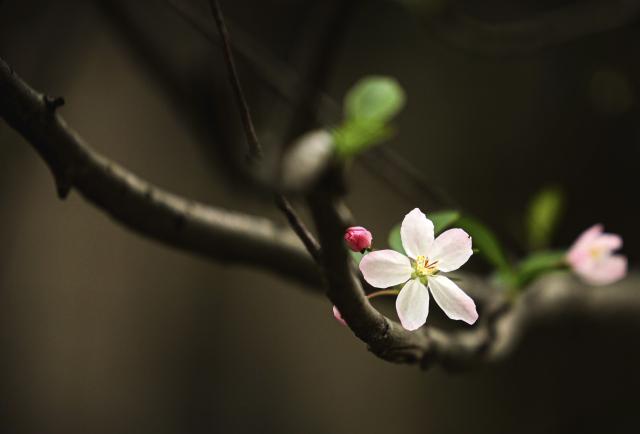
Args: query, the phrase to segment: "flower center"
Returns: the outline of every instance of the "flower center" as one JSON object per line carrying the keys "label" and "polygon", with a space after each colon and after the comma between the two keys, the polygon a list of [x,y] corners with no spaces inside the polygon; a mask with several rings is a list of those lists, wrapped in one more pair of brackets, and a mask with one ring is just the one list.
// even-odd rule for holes
{"label": "flower center", "polygon": [[590,249],[589,252],[590,255],[593,260],[597,260],[601,259],[604,255],[604,249],[603,249],[599,247],[594,247]]}
{"label": "flower center", "polygon": [[429,276],[436,274],[438,270],[436,266],[438,262],[429,263],[428,258],[422,255],[418,255],[415,261],[414,268],[414,273],[415,277],[422,278],[426,278]]}

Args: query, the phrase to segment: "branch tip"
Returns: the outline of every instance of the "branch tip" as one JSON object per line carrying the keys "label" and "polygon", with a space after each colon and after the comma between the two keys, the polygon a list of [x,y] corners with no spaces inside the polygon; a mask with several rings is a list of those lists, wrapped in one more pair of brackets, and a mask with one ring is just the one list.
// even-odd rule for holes
{"label": "branch tip", "polygon": [[43,99],[44,103],[47,109],[50,113],[54,113],[57,109],[65,105],[65,99],[62,97],[52,97],[44,94]]}

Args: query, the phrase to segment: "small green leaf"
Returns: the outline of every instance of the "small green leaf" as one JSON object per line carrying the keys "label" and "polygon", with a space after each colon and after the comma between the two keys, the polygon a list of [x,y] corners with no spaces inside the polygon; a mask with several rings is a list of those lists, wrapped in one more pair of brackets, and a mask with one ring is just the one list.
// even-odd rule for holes
{"label": "small green leaf", "polygon": [[566,252],[562,251],[544,251],[534,253],[530,255],[518,264],[515,274],[515,286],[521,288],[527,285],[542,275],[552,271],[566,268],[566,264],[565,260]]}
{"label": "small green leaf", "polygon": [[507,274],[512,274],[511,266],[505,255],[502,247],[497,238],[489,228],[479,221],[469,216],[463,216],[458,219],[456,224],[470,234],[473,239],[473,245],[479,249],[479,254],[502,273]]}
{"label": "small green leaf", "polygon": [[550,187],[542,190],[533,197],[529,206],[526,219],[528,239],[529,247],[534,250],[547,247],[550,243],[563,211],[564,205],[564,195],[560,189],[554,187]]}
{"label": "small green leaf", "polygon": [[398,82],[394,78],[383,76],[368,76],[358,81],[348,92],[344,101],[345,118],[350,119],[357,119],[361,121],[373,121],[381,124],[385,124],[389,121],[401,110],[405,103],[406,97],[404,91]]}
{"label": "small green leaf", "polygon": [[446,229],[452,226],[461,216],[459,212],[454,210],[447,210],[427,214],[427,216],[434,224],[434,230],[436,235],[440,233]]}
{"label": "small green leaf", "polygon": [[370,147],[390,138],[394,132],[393,128],[388,124],[397,113],[401,110],[405,103],[405,93],[396,80],[390,77],[378,76],[369,76],[358,81],[348,92],[344,100],[344,120],[341,126],[334,129],[332,134],[337,155],[342,158],[349,158],[354,156]]}
{"label": "small green leaf", "polygon": [[394,250],[403,254],[406,254],[402,244],[401,237],[401,225],[399,224],[393,227],[389,234],[388,241],[389,247]]}
{"label": "small green leaf", "polygon": [[354,120],[348,120],[341,126],[333,130],[333,137],[337,154],[342,158],[346,158],[354,156],[368,148],[390,138],[393,134],[393,129],[387,125],[374,121],[361,121],[356,119]]}

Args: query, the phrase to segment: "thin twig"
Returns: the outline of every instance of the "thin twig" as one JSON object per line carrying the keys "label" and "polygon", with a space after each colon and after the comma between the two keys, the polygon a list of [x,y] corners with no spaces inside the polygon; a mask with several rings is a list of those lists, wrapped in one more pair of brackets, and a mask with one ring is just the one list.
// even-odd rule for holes
{"label": "thin twig", "polygon": [[[329,95],[321,90],[303,84],[298,74],[285,63],[276,58],[269,50],[250,38],[247,34],[243,33],[240,43],[237,39],[227,41],[231,46],[238,47],[237,52],[245,62],[252,67],[260,79],[286,101],[296,105],[297,95],[305,94],[309,95],[313,94],[317,95],[320,101],[320,111],[326,110],[334,123],[340,118],[340,112],[341,105]],[[380,154],[380,158],[397,166],[394,177],[384,177],[385,182],[396,189],[403,188],[398,185],[399,174],[418,187],[423,194],[427,194],[440,205],[450,206],[455,202],[443,198],[442,193],[433,187],[431,183],[425,182],[416,182],[414,174],[420,171],[409,163],[411,170],[407,170],[407,165],[397,165],[389,159],[389,155],[394,155],[398,158],[403,158],[391,149],[386,149],[384,155]],[[206,27],[202,20],[194,14],[172,0],[167,0],[167,4],[184,20],[209,42],[213,44],[217,42],[214,35]],[[307,112],[307,119],[313,112],[309,105],[305,104],[297,109]],[[362,160],[370,163],[377,157],[364,153]]]}
{"label": "thin twig", "polygon": [[306,249],[312,256],[316,262],[320,262],[321,253],[321,249],[319,244],[304,224],[301,224],[301,221],[291,204],[285,196],[281,194],[275,194],[275,201],[277,206],[284,214],[293,230],[305,245]]}
{"label": "thin twig", "polygon": [[253,160],[261,160],[263,154],[262,147],[257,137],[248,104],[243,91],[235,63],[233,52],[229,40],[228,30],[225,23],[223,14],[220,6],[218,0],[210,0],[209,4],[221,38],[229,79],[239,107],[246,138],[249,145],[249,157]]}
{"label": "thin twig", "polygon": [[[231,85],[235,91],[236,98],[241,110],[244,128],[247,139],[251,145],[252,157],[256,160],[260,160],[262,156],[262,149],[254,127],[249,106],[244,95],[233,57],[229,34],[219,2],[216,0],[210,0],[210,4],[223,44],[223,48],[229,76],[229,80]],[[294,231],[298,236],[314,259],[319,260],[320,254],[320,248],[318,243],[299,217],[290,203],[281,193],[277,192],[275,196],[276,205],[284,214]]]}
{"label": "thin twig", "polygon": [[300,74],[303,85],[296,101],[293,102],[293,114],[288,131],[285,137],[285,144],[289,143],[297,137],[314,127],[321,104],[325,98],[325,89],[330,76],[331,70],[340,51],[341,46],[348,29],[349,24],[355,13],[360,0],[333,0],[332,5],[332,16],[322,24],[321,40],[307,65],[304,69],[306,73]]}
{"label": "thin twig", "polygon": [[[240,60],[251,69],[262,83],[285,101],[292,103],[298,95],[310,92],[314,89],[306,89],[297,73],[288,65],[280,61],[264,47],[258,43],[248,34],[235,26],[234,37],[229,42]],[[219,35],[209,29],[208,22],[201,16],[186,8],[183,2],[178,2],[174,0],[167,0],[162,3],[167,6],[208,42],[213,45],[221,45]],[[335,112],[339,109],[333,106],[336,102],[327,94],[322,92],[322,107],[328,106],[331,112]],[[303,109],[309,112],[310,108],[304,105]],[[225,17],[225,22],[229,25],[230,19]]]}
{"label": "thin twig", "polygon": [[392,165],[392,168],[386,167],[394,175],[401,172],[409,182],[420,191],[428,194],[432,201],[444,206],[453,207],[462,212],[461,206],[453,198],[438,187],[430,183],[424,176],[422,172],[409,161],[396,152],[392,152],[389,148],[383,147],[378,147],[371,150],[368,156],[378,157],[388,164]]}

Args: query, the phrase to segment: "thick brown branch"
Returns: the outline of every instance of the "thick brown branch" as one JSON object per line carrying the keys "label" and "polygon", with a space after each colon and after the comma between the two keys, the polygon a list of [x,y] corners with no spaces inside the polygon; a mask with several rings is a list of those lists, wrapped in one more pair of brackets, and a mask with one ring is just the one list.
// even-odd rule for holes
{"label": "thick brown branch", "polygon": [[366,343],[373,353],[386,360],[405,363],[418,363],[424,358],[425,352],[430,350],[430,341],[423,333],[411,333],[406,331],[396,323],[389,320],[371,306],[353,269],[351,259],[344,245],[343,235],[347,225],[336,199],[326,191],[317,191],[309,200],[313,218],[317,228],[323,253],[322,260],[327,287],[327,296],[338,308],[349,326],[356,336]]}
{"label": "thick brown branch", "polygon": [[0,116],[35,148],[48,165],[55,178],[60,195],[64,197],[73,186],[88,200],[134,231],[174,247],[200,254],[222,262],[243,264],[266,269],[313,286],[319,282],[317,267],[290,229],[277,226],[266,219],[218,209],[164,191],[150,184],[92,150],[63,120],[43,95],[39,94],[18,78],[11,68],[0,58]]}
{"label": "thick brown branch", "polygon": [[[457,370],[495,362],[510,355],[527,332],[542,324],[572,317],[582,317],[600,321],[623,320],[640,327],[640,292],[637,288],[637,281],[628,280],[614,287],[602,288],[586,288],[567,274],[552,275],[542,280],[510,305],[497,291],[493,290],[492,296],[483,295],[479,321],[474,327],[446,332],[429,325],[415,332],[406,331],[398,324],[389,320],[372,307],[365,295],[343,241],[342,236],[347,225],[338,194],[334,194],[336,178],[328,177],[324,185],[311,196],[309,202],[318,231],[323,252],[322,263],[327,284],[327,295],[337,307],[355,335],[368,345],[372,352],[382,358],[394,362],[417,364],[424,368],[437,364],[447,369]],[[472,280],[464,283],[465,288],[476,289],[469,294],[476,298],[483,292],[484,283]]]}
{"label": "thick brown branch", "polygon": [[636,328],[640,327],[640,281],[636,275],[632,275],[620,282],[608,287],[586,287],[573,277],[565,273],[556,273],[539,280],[520,297],[511,309],[495,323],[495,337],[491,341],[484,358],[488,361],[495,361],[510,356],[525,336],[537,327],[550,324],[558,324],[575,319],[588,319],[590,323],[597,324],[615,323]]}

